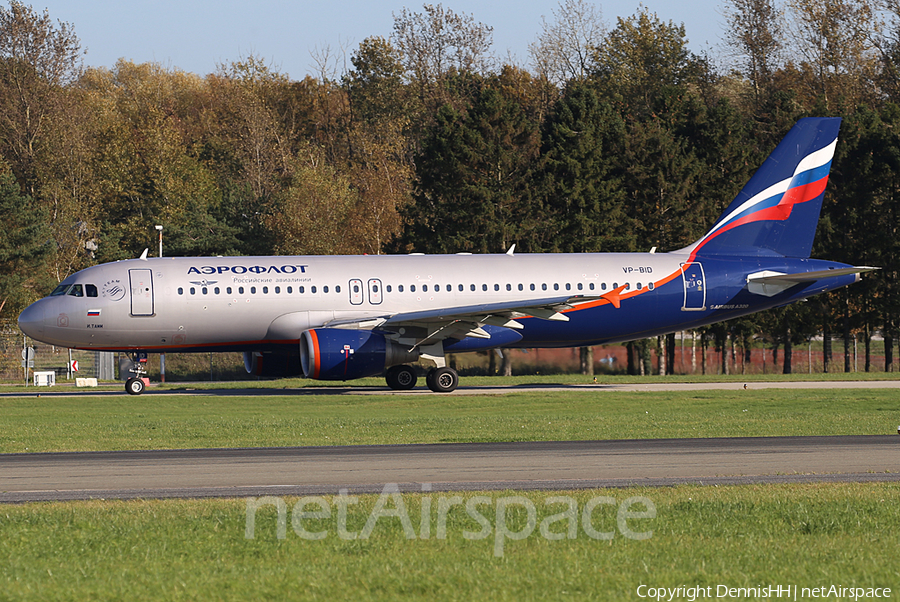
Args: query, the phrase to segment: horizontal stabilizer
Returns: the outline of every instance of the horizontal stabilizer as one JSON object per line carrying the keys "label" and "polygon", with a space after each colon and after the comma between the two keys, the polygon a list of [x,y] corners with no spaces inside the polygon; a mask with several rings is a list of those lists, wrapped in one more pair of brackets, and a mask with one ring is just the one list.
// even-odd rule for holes
{"label": "horizontal stabilizer", "polygon": [[853,267],[788,274],[768,270],[747,275],[748,290],[752,293],[769,297],[776,295],[795,285],[808,282],[815,282],[826,278],[842,276],[853,274],[859,274],[880,269],[876,267],[860,266]]}

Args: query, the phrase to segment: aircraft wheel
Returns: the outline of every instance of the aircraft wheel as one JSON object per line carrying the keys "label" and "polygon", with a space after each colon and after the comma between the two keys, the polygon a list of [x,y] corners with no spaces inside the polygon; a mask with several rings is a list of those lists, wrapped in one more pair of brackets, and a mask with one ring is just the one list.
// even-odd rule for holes
{"label": "aircraft wheel", "polygon": [[454,369],[447,367],[442,367],[430,371],[426,380],[430,390],[439,393],[448,393],[454,391],[458,385],[458,374]]}
{"label": "aircraft wheel", "polygon": [[126,380],[125,387],[126,392],[132,395],[138,395],[142,394],[145,388],[145,385],[142,379],[136,378],[130,378]]}
{"label": "aircraft wheel", "polygon": [[397,365],[388,369],[386,375],[386,380],[389,387],[395,390],[409,390],[415,387],[417,380],[417,376],[415,370],[412,366],[404,365]]}

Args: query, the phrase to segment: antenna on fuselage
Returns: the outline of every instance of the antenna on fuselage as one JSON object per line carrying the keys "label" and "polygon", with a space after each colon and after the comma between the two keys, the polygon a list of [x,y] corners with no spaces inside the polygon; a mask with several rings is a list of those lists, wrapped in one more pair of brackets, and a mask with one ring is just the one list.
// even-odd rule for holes
{"label": "antenna on fuselage", "polygon": [[512,245],[506,253],[506,254],[510,256],[514,256],[514,252],[515,250],[516,244],[512,244]]}
{"label": "antenna on fuselage", "polygon": [[147,248],[145,248],[143,252],[139,258],[141,260],[146,261],[148,256],[149,249]]}

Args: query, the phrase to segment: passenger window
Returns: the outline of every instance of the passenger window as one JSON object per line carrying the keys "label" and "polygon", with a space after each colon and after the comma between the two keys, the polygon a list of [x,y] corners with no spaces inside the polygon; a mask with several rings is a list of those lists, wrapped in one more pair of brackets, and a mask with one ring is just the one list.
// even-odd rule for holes
{"label": "passenger window", "polygon": [[98,297],[98,291],[96,286],[92,284],[86,284],[85,289],[87,297]]}
{"label": "passenger window", "polygon": [[323,285],[323,293],[326,294],[329,292],[329,288],[326,284],[324,287]]}
{"label": "passenger window", "polygon": [[452,285],[448,284],[446,286],[446,291],[448,292],[452,292]]}
{"label": "passenger window", "polygon": [[83,289],[82,285],[78,284],[74,284],[68,293],[69,296],[80,297],[84,297]]}
{"label": "passenger window", "polygon": [[398,292],[402,293],[403,291],[404,293],[404,287],[401,283],[401,285],[398,285]]}
{"label": "passenger window", "polygon": [[177,293],[178,291],[178,295],[182,295],[184,294],[184,290],[183,287],[179,287]]}
{"label": "passenger window", "polygon": [[196,293],[196,289],[193,287],[190,288],[190,293],[191,295],[195,295]]}
{"label": "passenger window", "polygon": [[583,291],[583,285],[582,283],[578,283],[577,286],[577,290],[581,291],[582,289]]}
{"label": "passenger window", "polygon": [[286,290],[287,294],[291,294],[293,292],[293,288],[290,286],[288,286]]}
{"label": "passenger window", "polygon": [[298,293],[300,294],[304,294],[305,292],[305,287],[303,286],[299,286],[298,289]]}
{"label": "passenger window", "polygon": [[497,292],[501,289],[500,288],[499,284],[495,283],[494,286],[494,291]]}
{"label": "passenger window", "polygon": [[571,290],[571,285],[570,283],[566,283],[565,287],[567,291]]}
{"label": "passenger window", "polygon": [[535,291],[535,287],[536,288],[534,283],[530,284],[530,289],[531,291]]}
{"label": "passenger window", "polygon": [[214,290],[214,294],[219,295],[220,293],[220,289],[219,287],[215,287]]}
{"label": "passenger window", "polygon": [[653,290],[654,288],[654,284],[651,282],[652,283],[648,283],[648,290]]}
{"label": "passenger window", "polygon": [[642,283],[638,282],[636,286],[637,290],[642,290]]}
{"label": "passenger window", "polygon": [[317,287],[315,286],[311,286],[310,290],[311,292],[311,294],[316,294],[317,290]]}
{"label": "passenger window", "polygon": [[488,289],[487,283],[482,285],[482,290],[486,292]]}
{"label": "passenger window", "polygon": [[422,291],[424,292],[428,292],[428,286],[427,284],[423,284],[422,287]]}
{"label": "passenger window", "polygon": [[276,294],[280,294],[281,290],[280,287],[276,286],[274,289],[274,291]]}
{"label": "passenger window", "polygon": [[390,293],[391,291],[392,293],[392,286],[388,284],[387,286],[386,284],[386,292]]}
{"label": "passenger window", "polygon": [[595,290],[595,285],[592,281],[592,283],[589,283],[589,290]]}
{"label": "passenger window", "polygon": [[604,290],[604,292],[607,288],[607,286],[605,282],[603,283],[601,283],[601,290]]}
{"label": "passenger window", "polygon": [[206,287],[202,287],[201,291],[203,295],[209,294],[208,293],[208,288]]}
{"label": "passenger window", "polygon": [[256,287],[254,286],[250,288],[250,293],[252,294],[256,294]]}
{"label": "passenger window", "polygon": [[548,288],[546,283],[544,283],[540,286],[542,286],[542,290],[546,291],[547,289]]}
{"label": "passenger window", "polygon": [[244,293],[244,287],[239,287],[238,292],[239,290],[239,294],[243,295]]}
{"label": "passenger window", "polygon": [[476,288],[474,284],[472,284],[470,285],[470,289],[473,293],[476,289]]}
{"label": "passenger window", "polygon": [[458,286],[458,290],[461,292],[465,291],[464,290],[464,285],[460,284]]}
{"label": "passenger window", "polygon": [[338,295],[341,291],[341,289],[340,285],[336,285],[338,286],[335,286],[335,291]]}
{"label": "passenger window", "polygon": [[559,289],[559,285],[558,283],[554,283],[553,287],[554,291],[558,291]]}
{"label": "passenger window", "polygon": [[519,291],[523,291],[524,289],[524,287],[522,283],[518,284],[518,289]]}
{"label": "passenger window", "polygon": [[232,287],[227,287],[226,291],[228,295],[231,295],[232,293]]}
{"label": "passenger window", "polygon": [[267,286],[263,286],[262,289],[263,294],[268,294],[269,290]]}

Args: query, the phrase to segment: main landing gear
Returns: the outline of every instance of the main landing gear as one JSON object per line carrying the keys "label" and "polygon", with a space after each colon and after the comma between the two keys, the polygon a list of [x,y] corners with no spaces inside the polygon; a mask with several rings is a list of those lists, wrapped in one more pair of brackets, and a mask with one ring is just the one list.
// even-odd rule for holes
{"label": "main landing gear", "polygon": [[[458,373],[450,367],[438,367],[430,370],[426,377],[426,384],[431,391],[439,393],[448,393],[456,389],[459,383]],[[416,386],[417,376],[414,367],[407,365],[398,365],[387,369],[386,380],[389,387],[395,390],[411,390]]]}
{"label": "main landing gear", "polygon": [[144,378],[146,378],[147,372],[146,368],[147,356],[146,352],[135,352],[131,354],[132,364],[131,372],[135,375],[127,379],[125,383],[125,390],[128,394],[135,395],[139,395],[143,393],[145,389],[145,383]]}

